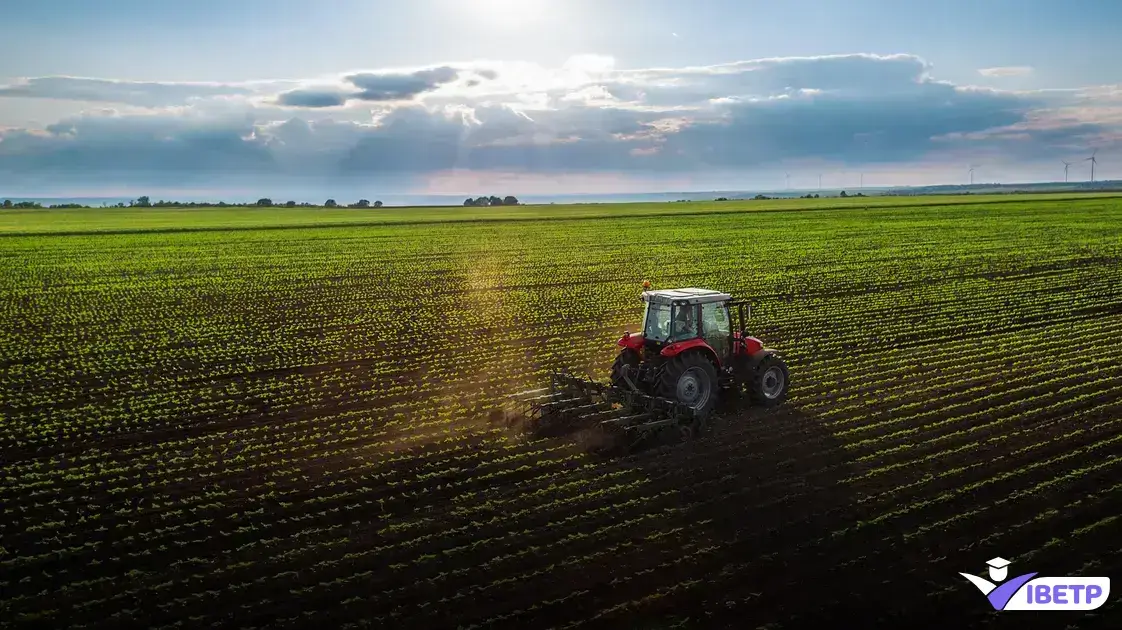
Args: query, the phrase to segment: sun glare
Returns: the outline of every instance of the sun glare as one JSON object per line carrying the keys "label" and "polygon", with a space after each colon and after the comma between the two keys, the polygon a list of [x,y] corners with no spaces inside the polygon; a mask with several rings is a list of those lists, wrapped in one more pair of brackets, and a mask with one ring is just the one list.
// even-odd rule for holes
{"label": "sun glare", "polygon": [[505,26],[523,26],[541,19],[545,12],[542,0],[470,0],[464,4],[477,18],[486,23]]}

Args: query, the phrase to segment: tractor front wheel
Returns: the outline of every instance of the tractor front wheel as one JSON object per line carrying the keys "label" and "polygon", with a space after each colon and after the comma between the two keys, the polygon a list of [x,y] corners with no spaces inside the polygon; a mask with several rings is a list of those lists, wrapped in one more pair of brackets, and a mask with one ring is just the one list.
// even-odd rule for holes
{"label": "tractor front wheel", "polygon": [[674,399],[683,404],[694,409],[696,418],[706,418],[714,407],[718,396],[717,388],[718,376],[715,366],[704,356],[697,352],[691,352],[673,357],[664,367],[659,384],[659,396]]}
{"label": "tractor front wheel", "polygon": [[754,403],[767,407],[777,406],[785,400],[789,389],[789,374],[788,369],[783,360],[773,354],[761,360],[748,386],[751,397]]}
{"label": "tractor front wheel", "polygon": [[627,389],[631,388],[624,376],[625,372],[630,380],[637,385],[638,371],[641,359],[639,353],[630,348],[624,348],[619,354],[612,366],[610,374],[610,382],[612,386]]}

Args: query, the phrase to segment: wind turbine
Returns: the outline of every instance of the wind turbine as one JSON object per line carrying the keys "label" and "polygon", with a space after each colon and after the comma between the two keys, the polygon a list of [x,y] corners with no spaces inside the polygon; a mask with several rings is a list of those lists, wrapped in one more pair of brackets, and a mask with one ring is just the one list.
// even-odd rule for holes
{"label": "wind turbine", "polygon": [[786,181],[786,189],[790,191],[790,173],[785,173]]}
{"label": "wind turbine", "polygon": [[977,167],[976,165],[971,165],[968,170],[970,178],[970,185],[974,185],[974,172]]}
{"label": "wind turbine", "polygon": [[820,173],[818,177],[819,182],[818,189],[820,192],[822,189],[822,174]]}
{"label": "wind turbine", "polygon": [[1095,149],[1092,154],[1092,156],[1083,160],[1084,161],[1091,161],[1091,183],[1094,183],[1094,168],[1097,161],[1095,156],[1097,153],[1097,149]]}
{"label": "wind turbine", "polygon": [[1064,171],[1065,173],[1065,183],[1069,182],[1068,181],[1068,175],[1069,167],[1073,164],[1068,162],[1064,161],[1061,160],[1065,167]]}

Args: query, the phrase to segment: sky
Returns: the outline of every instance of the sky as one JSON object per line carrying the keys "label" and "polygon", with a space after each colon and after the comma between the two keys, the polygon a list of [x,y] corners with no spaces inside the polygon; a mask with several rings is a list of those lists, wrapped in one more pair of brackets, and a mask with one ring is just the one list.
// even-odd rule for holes
{"label": "sky", "polygon": [[389,194],[532,195],[718,190],[768,190],[830,188],[967,183],[973,165],[975,182],[1063,181],[1065,160],[1073,182],[1090,178],[1088,156],[1097,151],[1096,180],[1122,176],[1122,3],[1115,2],[806,0],[767,3],[750,0],[523,0],[106,0],[0,0],[4,55],[0,55],[0,196],[273,196],[306,197]]}

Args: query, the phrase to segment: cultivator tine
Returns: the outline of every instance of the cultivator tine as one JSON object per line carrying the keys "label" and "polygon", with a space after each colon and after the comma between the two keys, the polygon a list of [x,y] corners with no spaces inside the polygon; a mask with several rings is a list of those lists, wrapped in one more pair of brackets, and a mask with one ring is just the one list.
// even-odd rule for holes
{"label": "cultivator tine", "polygon": [[556,372],[550,376],[549,386],[516,393],[510,396],[520,407],[524,416],[535,430],[596,428],[625,442],[625,450],[629,450],[645,438],[658,430],[694,422],[694,410],[671,399],[648,395],[639,390],[633,383],[620,387],[564,372]]}
{"label": "cultivator tine", "polygon": [[640,424],[647,420],[651,419],[650,413],[642,413],[640,414],[635,414],[606,419],[600,422],[601,426],[612,428],[628,429]]}
{"label": "cultivator tine", "polygon": [[533,428],[538,429],[560,422],[568,421],[594,409],[598,401],[593,400],[590,389],[579,379],[563,374],[555,374],[551,378],[549,387],[532,389],[516,393],[511,396],[520,413],[525,417]]}

